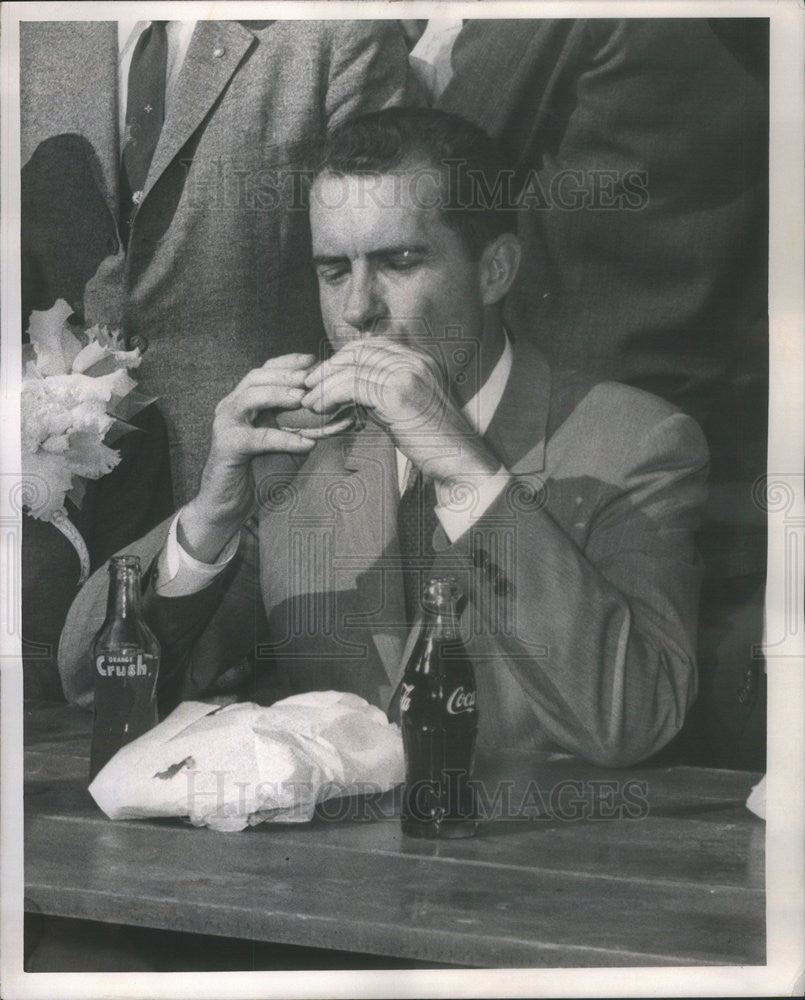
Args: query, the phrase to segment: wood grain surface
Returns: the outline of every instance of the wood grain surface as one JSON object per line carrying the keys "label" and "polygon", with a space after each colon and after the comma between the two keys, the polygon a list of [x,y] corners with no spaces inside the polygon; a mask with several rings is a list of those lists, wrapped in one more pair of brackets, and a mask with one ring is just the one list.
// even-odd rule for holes
{"label": "wood grain surface", "polygon": [[62,706],[39,705],[26,712],[25,873],[27,906],[32,911],[93,920],[418,959],[441,963],[492,967],[764,964],[765,958],[764,825],[743,806],[757,774],[683,767],[603,770],[573,759],[520,753],[479,760],[477,771],[487,808],[475,839],[434,842],[403,838],[395,811],[398,796],[332,802],[309,824],[265,824],[233,835],[193,828],[180,819],[109,822],[86,792],[90,714]]}

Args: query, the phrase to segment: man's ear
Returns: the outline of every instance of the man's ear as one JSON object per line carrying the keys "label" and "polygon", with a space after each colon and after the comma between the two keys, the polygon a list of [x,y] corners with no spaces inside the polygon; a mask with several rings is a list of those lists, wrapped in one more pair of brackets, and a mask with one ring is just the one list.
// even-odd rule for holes
{"label": "man's ear", "polygon": [[480,275],[482,300],[484,305],[492,305],[500,301],[509,291],[517,274],[522,254],[521,242],[514,233],[504,233],[487,245],[483,252],[480,264]]}

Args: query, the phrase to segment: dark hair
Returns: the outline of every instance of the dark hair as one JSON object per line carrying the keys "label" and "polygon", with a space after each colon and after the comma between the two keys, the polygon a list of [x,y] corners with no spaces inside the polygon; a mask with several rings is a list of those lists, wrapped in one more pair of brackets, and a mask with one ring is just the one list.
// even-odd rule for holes
{"label": "dark hair", "polygon": [[511,195],[513,171],[506,169],[502,155],[496,144],[482,129],[457,115],[439,110],[395,107],[362,115],[346,121],[329,132],[314,174],[357,175],[379,175],[423,168],[439,174],[440,199],[438,207],[446,224],[458,232],[472,258],[478,259],[486,245],[501,234],[516,231],[516,216]]}

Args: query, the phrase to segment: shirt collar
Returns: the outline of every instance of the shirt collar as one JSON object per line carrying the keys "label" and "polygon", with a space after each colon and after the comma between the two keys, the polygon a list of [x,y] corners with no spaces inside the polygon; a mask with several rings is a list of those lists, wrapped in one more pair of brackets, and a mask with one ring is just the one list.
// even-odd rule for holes
{"label": "shirt collar", "polygon": [[[141,33],[153,22],[149,20],[140,20],[132,18],[123,18],[118,21],[118,45],[121,55],[130,48],[134,46]],[[167,21],[168,32],[176,37],[179,44],[183,45],[192,33],[197,22],[193,20]]]}
{"label": "shirt collar", "polygon": [[504,330],[505,343],[501,355],[492,371],[487,379],[478,391],[463,407],[462,411],[478,434],[483,435],[486,431],[500,402],[511,372],[513,360],[513,351],[508,332]]}
{"label": "shirt collar", "polygon": [[119,50],[121,54],[128,48],[131,47],[142,32],[151,22],[132,18],[122,18],[117,21],[118,27],[118,42]]}

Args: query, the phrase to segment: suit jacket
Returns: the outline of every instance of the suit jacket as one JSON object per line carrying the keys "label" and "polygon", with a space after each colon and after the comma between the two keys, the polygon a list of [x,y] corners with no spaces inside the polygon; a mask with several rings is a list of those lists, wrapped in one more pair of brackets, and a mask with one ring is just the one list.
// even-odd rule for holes
{"label": "suit jacket", "polygon": [[117,226],[105,199],[101,168],[90,142],[83,135],[64,133],[43,140],[21,169],[21,196],[22,330],[26,336],[31,310],[47,310],[60,298],[66,300],[78,316],[83,316],[85,287],[104,258],[118,246]]}
{"label": "suit jacket", "polygon": [[[467,598],[461,617],[462,633],[475,666],[480,710],[479,744],[525,748],[557,746],[603,763],[627,764],[658,750],[680,727],[696,689],[694,642],[700,570],[693,543],[697,507],[703,499],[708,453],[697,425],[670,405],[640,391],[613,384],[591,385],[579,379],[553,379],[544,358],[529,344],[517,344],[511,378],[485,438],[515,476],[510,486],[454,545],[438,527],[433,572],[454,574]],[[164,646],[163,681],[175,684],[175,697],[197,697],[209,691],[216,677],[256,647],[254,692],[265,683],[264,700],[303,690],[333,688],[353,691],[388,710],[416,632],[406,625],[396,528],[397,493],[394,446],[387,434],[373,426],[319,444],[305,460],[276,455],[255,464],[257,518],[243,531],[238,555],[223,574],[202,593],[176,600],[147,596],[148,615]],[[68,698],[82,705],[91,702],[93,673],[87,647],[104,614],[106,579],[100,572],[89,581],[71,609],[59,649],[62,678]],[[167,524],[128,549],[151,563],[165,541]]]}
{"label": "suit jacket", "polygon": [[[761,19],[605,19],[481,20],[467,21],[452,50],[453,76],[437,105],[467,117],[498,138],[516,175],[516,191],[524,194],[518,223],[525,243],[523,263],[511,299],[516,328],[535,339],[553,363],[582,364],[601,378],[619,380],[665,397],[701,420],[718,402],[714,392],[737,361],[744,378],[762,380],[766,360],[763,339],[756,350],[751,343],[752,327],[766,317],[768,198],[768,21]],[[751,419],[762,426],[756,440],[765,443],[763,407],[753,407]]]}
{"label": "suit jacket", "polygon": [[[116,22],[28,22],[21,24],[21,107],[22,163],[28,160],[43,141],[65,133],[86,139],[99,166],[98,182],[108,214],[95,231],[102,232],[105,255],[85,297],[87,321],[122,322],[128,336],[145,336],[151,345],[138,376],[144,390],[158,395],[168,424],[177,499],[182,502],[194,493],[208,443],[213,407],[251,368],[278,354],[298,350],[317,352],[322,337],[316,284],[310,263],[309,228],[301,174],[330,126],[351,115],[403,101],[408,83],[408,61],[403,36],[396,22],[346,21],[199,21],[192,36],[134,221],[126,254],[118,229],[118,46]],[[51,192],[52,205],[72,200],[67,170]],[[56,207],[42,213],[58,226]]]}

